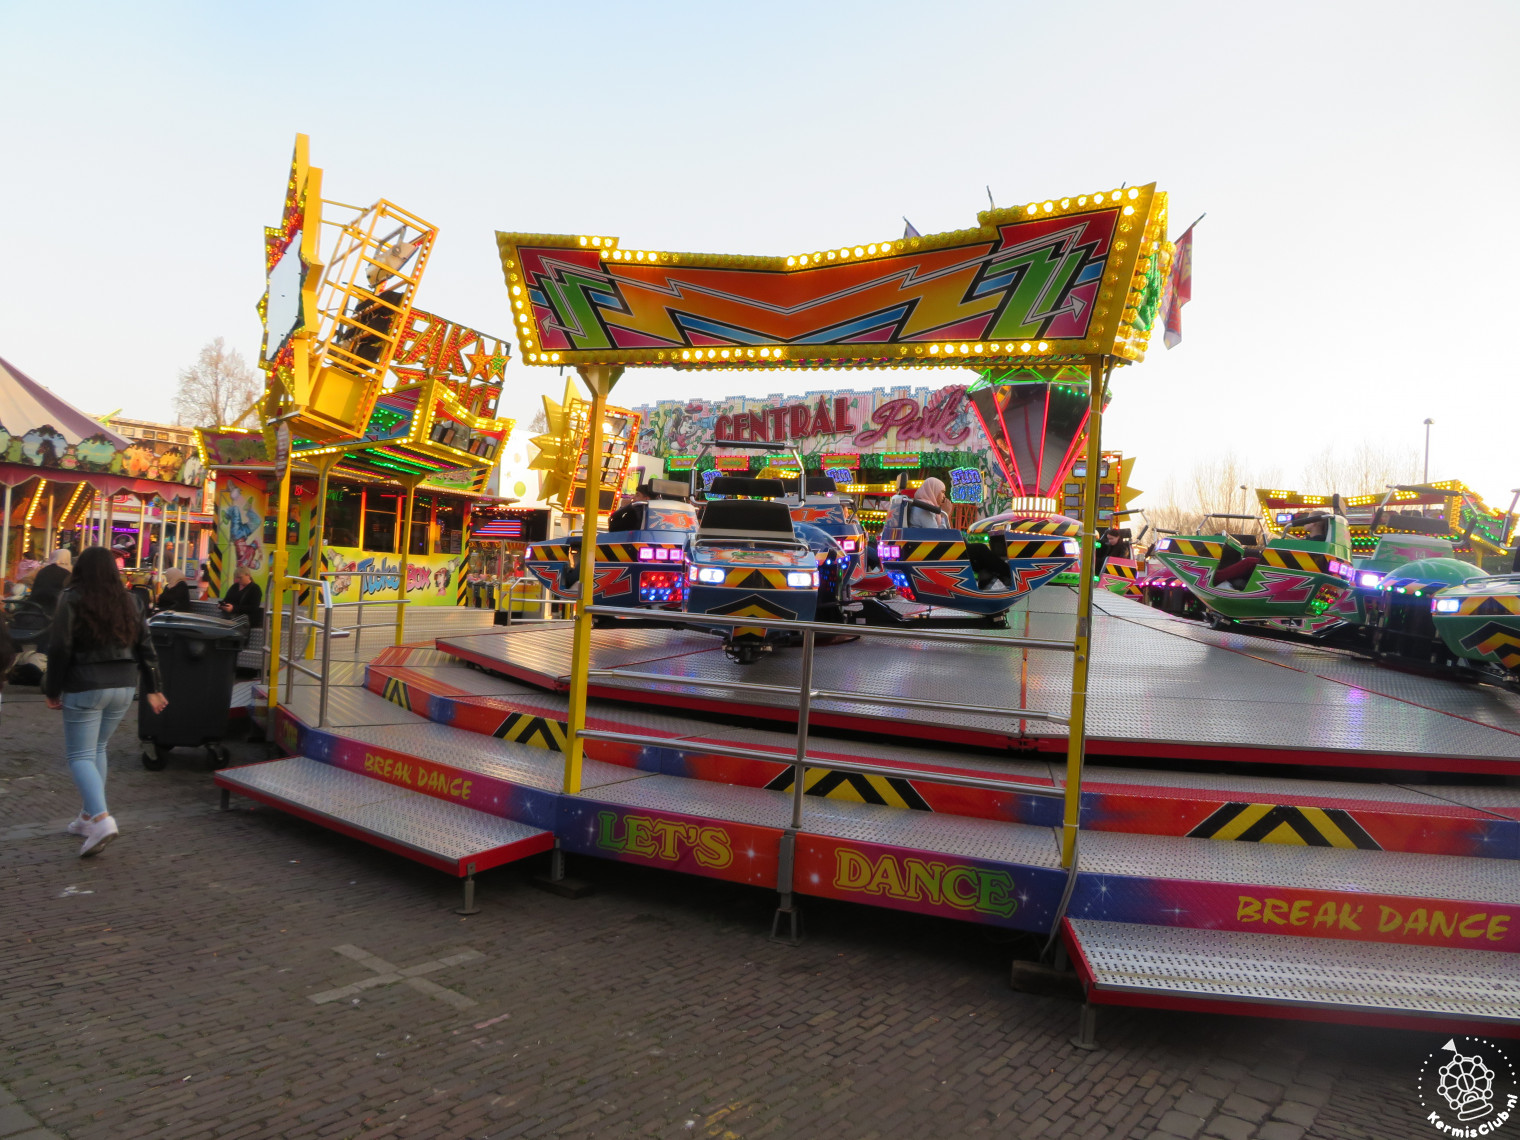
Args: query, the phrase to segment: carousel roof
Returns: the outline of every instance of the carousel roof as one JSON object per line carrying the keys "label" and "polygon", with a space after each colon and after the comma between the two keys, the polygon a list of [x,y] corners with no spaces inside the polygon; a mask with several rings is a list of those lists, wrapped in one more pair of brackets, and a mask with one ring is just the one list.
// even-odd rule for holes
{"label": "carousel roof", "polygon": [[14,367],[0,357],[0,425],[13,436],[21,436],[37,428],[51,426],[71,445],[96,436],[103,436],[122,449],[130,445],[130,441],[111,431]]}

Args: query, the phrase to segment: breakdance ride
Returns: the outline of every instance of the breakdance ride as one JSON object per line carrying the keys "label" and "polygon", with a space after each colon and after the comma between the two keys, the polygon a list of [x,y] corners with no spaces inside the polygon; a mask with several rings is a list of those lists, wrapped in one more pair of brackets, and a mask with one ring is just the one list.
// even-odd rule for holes
{"label": "breakdance ride", "polygon": [[[651,485],[631,525],[597,526],[606,476],[601,411],[626,367],[672,368],[698,382],[710,371],[901,367],[976,371],[978,414],[1016,498],[1035,498],[1082,453],[1101,456],[1103,410],[1127,367],[1143,361],[1152,330],[1187,297],[1190,230],[1169,241],[1166,195],[1143,184],[983,211],[968,230],[775,256],[702,255],[632,248],[607,235],[499,233],[497,246],[521,355],[528,366],[573,368],[588,392],[581,499],[585,517],[573,556],[537,559],[561,590],[578,587],[576,618],[491,627],[489,614],[460,608],[419,634],[402,606],[394,644],[360,653],[351,640],[325,641],[335,612],[320,595],[312,603],[321,659],[350,651],[363,667],[342,673],[303,663],[301,639],[273,640],[265,725],[283,758],[216,773],[225,796],[250,797],[461,878],[470,914],[476,876],[504,862],[541,856],[547,885],[564,893],[606,859],[776,892],[773,937],[793,942],[808,897],[910,912],[1025,933],[1029,955],[1075,973],[1084,995],[1077,1044],[1095,1048],[1094,1009],[1104,1003],[1520,1035],[1520,901],[1512,888],[1520,854],[1520,697],[1500,687],[1394,673],[1316,644],[1241,636],[1149,608],[1078,573],[1073,586],[1029,584],[1003,611],[1006,628],[841,624],[820,622],[824,565],[853,587],[851,537],[793,513],[827,490],[734,473],[696,513]],[[943,584],[989,596],[1010,591],[1020,557],[1098,569],[1099,463],[1088,462],[1079,517],[883,535],[877,548],[885,577],[912,592]],[[1223,608],[1259,593],[1268,610],[1235,609],[1241,619],[1311,619],[1343,601],[1355,568],[1333,508],[1291,524],[1257,554],[1199,535],[1175,551]],[[1511,610],[1505,583],[1451,585],[1450,635],[1460,645]],[[681,600],[653,596],[662,566],[681,581]],[[602,588],[602,570],[631,570],[619,592]],[[648,524],[668,511],[680,517],[674,530]],[[300,663],[304,682],[279,684]]]}

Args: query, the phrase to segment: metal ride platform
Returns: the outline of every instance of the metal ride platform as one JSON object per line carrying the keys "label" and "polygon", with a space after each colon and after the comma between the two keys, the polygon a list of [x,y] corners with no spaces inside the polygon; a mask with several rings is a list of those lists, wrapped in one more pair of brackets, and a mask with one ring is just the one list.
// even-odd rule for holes
{"label": "metal ride platform", "polygon": [[[1476,1027],[1489,1035],[1520,1033],[1520,903],[1511,860],[1091,831],[1086,820],[1063,932],[1093,1004],[1128,1003],[1384,1023]],[[318,686],[298,685],[277,713],[276,738],[299,759],[219,772],[217,782],[402,854],[407,835],[431,835],[458,873],[463,850],[474,845],[478,871],[490,857],[481,818],[526,828],[531,843],[773,889],[782,874],[791,805],[789,790],[743,783],[752,775],[732,756],[727,774],[702,767],[700,741],[712,737],[775,755],[774,768],[786,768],[785,735],[762,729],[728,729],[601,701],[589,710],[588,728],[604,723],[672,736],[671,751],[638,747],[600,760],[589,738],[580,794],[563,793],[563,757],[540,732],[527,742],[495,736],[487,721],[555,720],[564,699],[468,670],[431,649],[401,647],[380,653],[363,672],[351,666],[329,692],[326,726],[318,726]],[[920,810],[828,796],[808,797],[803,829],[795,833],[790,881],[797,892],[1042,932],[1058,914],[1069,876],[1061,869],[1058,828],[966,814],[986,788],[950,787],[963,798]],[[808,756],[906,771],[1058,786],[1059,776],[1043,758],[1005,758],[902,745],[815,739]],[[1200,776],[1094,769],[1090,777],[1183,805]],[[1421,812],[1455,806],[1441,790],[1373,784],[1359,792],[1364,802]],[[392,806],[462,810],[471,823],[438,837]],[[1279,781],[1220,774],[1217,794],[1250,799]],[[1505,801],[1489,818],[1504,827],[1517,827],[1516,794],[1505,788],[1471,789]],[[278,800],[256,782],[269,779],[286,763]],[[334,794],[327,778],[340,772],[355,790]],[[1295,781],[1292,793],[1314,799],[1317,781]],[[1321,790],[1346,794],[1357,786],[1336,783]],[[1005,792],[997,802],[1038,799]]]}
{"label": "metal ride platform", "polygon": [[[1393,671],[1343,651],[1210,629],[1107,592],[1095,596],[1094,656],[1087,713],[1087,753],[1097,756],[1520,775],[1520,695],[1500,689]],[[815,683],[822,689],[861,694],[853,699],[818,697],[811,708],[811,724],[832,729],[1026,751],[1065,752],[1061,726],[1030,718],[935,710],[933,702],[1058,710],[1071,690],[1071,659],[1037,652],[924,642],[889,645],[861,639],[817,648]],[[591,696],[787,724],[795,721],[796,653],[782,649],[747,667],[730,662],[713,635],[687,630],[607,628],[592,631]],[[464,661],[543,689],[567,688],[572,628],[568,622],[438,638],[438,648]],[[985,636],[1052,638],[1071,636],[1074,592],[1047,586],[1009,613],[1009,628]],[[721,688],[724,680],[776,685],[778,692]],[[892,704],[894,695],[927,702],[930,708]]]}

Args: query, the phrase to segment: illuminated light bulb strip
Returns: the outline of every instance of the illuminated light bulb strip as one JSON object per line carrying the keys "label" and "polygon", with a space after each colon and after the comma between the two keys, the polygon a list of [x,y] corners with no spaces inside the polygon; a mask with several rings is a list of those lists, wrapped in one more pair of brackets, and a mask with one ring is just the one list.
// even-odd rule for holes
{"label": "illuminated light bulb strip", "polygon": [[29,528],[43,493],[49,483],[46,479],[39,479],[38,487],[33,495],[24,518],[23,528]]}
{"label": "illuminated light bulb strip", "polygon": [[[865,243],[781,257],[679,253],[621,248],[618,239],[601,235],[578,236],[508,233],[497,235],[524,363],[539,365],[609,365],[715,369],[955,367],[971,361],[1040,355],[1046,361],[1084,362],[1095,354],[1111,355],[1121,362],[1137,362],[1144,357],[1159,314],[1156,309],[1174,251],[1166,238],[1167,195],[1148,184],[977,213],[978,228],[883,242]],[[914,256],[986,241],[1004,226],[1112,211],[1114,216],[1108,267],[1091,307],[1092,323],[1080,337],[1027,341],[967,342],[870,346],[810,343],[689,345],[648,348],[537,346],[538,321],[551,319],[543,298],[530,297],[530,284],[517,257],[533,252],[535,257],[568,248],[591,252],[616,281],[623,266],[756,269],[784,273],[805,271],[850,261]]]}

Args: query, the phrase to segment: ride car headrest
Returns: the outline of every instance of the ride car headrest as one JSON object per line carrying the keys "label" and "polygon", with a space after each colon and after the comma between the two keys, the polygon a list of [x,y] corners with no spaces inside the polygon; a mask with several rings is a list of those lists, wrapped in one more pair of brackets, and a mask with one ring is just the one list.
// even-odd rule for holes
{"label": "ride car headrest", "polygon": [[691,489],[689,484],[681,481],[662,479],[653,479],[641,486],[639,490],[651,499],[659,499],[683,501],[690,496]]}
{"label": "ride car headrest", "polygon": [[782,482],[777,479],[762,479],[739,476],[720,476],[714,480],[709,490],[710,494],[728,496],[742,496],[760,498],[779,498],[785,493]]}

